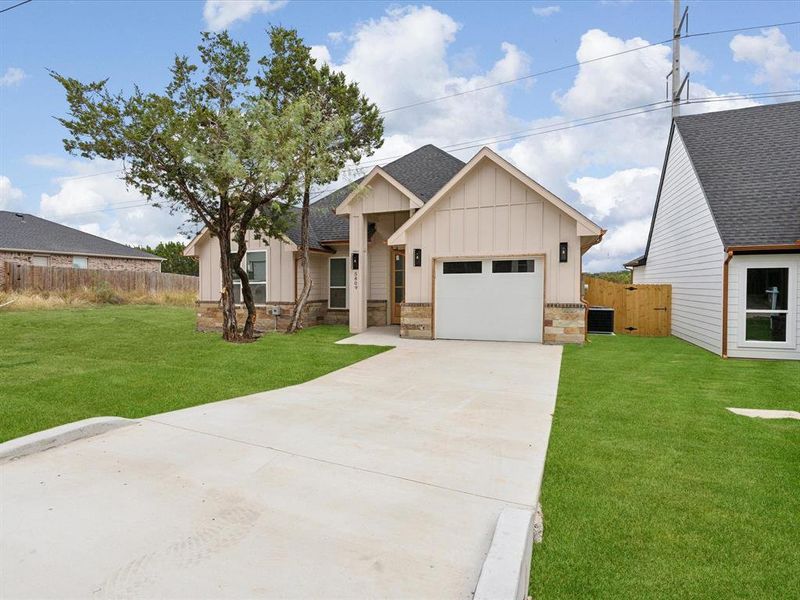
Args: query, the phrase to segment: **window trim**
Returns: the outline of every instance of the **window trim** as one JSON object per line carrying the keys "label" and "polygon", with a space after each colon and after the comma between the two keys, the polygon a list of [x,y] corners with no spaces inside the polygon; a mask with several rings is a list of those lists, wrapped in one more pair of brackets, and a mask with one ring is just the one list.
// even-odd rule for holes
{"label": "window trim", "polygon": [[[260,307],[266,306],[270,303],[269,296],[270,287],[269,284],[269,259],[268,248],[247,250],[243,256],[242,261],[246,268],[248,255],[256,253],[264,253],[265,263],[265,281],[253,281],[248,279],[250,285],[265,285],[265,303],[255,303],[255,306]],[[233,284],[234,290],[238,285],[239,289],[239,296],[241,300],[241,281],[235,278],[236,276],[234,271],[234,277]],[[244,301],[236,302],[236,306],[244,306]]]}
{"label": "window trim", "polygon": [[[797,285],[797,264],[790,260],[782,260],[772,257],[740,257],[744,259],[738,270],[739,274],[738,299],[738,325],[737,346],[742,348],[783,349],[796,349]],[[747,309],[747,279],[749,270],[770,269],[788,269],[788,281],[787,286],[788,300],[786,309]],[[786,314],[786,341],[749,340],[746,337],[746,319],[748,314]]]}
{"label": "window trim", "polygon": [[[72,268],[79,269],[87,269],[89,268],[88,261],[88,256],[80,255],[73,255],[72,258]],[[85,260],[85,266],[77,266],[75,263],[76,259],[83,259],[84,262]]]}
{"label": "window trim", "polygon": [[[49,255],[33,254],[31,257],[31,265],[41,267],[50,267],[50,259]],[[44,265],[35,265],[34,262],[35,259],[44,259],[45,263]],[[88,258],[87,260],[87,268],[88,266]]]}
{"label": "window trim", "polygon": [[[329,310],[349,310],[349,279],[348,274],[349,272],[348,263],[349,265],[348,256],[329,256],[328,281],[328,300],[327,302]],[[331,262],[335,260],[342,260],[345,264],[345,282],[343,286],[331,286]],[[345,307],[335,307],[331,306],[331,289],[345,289]]]}

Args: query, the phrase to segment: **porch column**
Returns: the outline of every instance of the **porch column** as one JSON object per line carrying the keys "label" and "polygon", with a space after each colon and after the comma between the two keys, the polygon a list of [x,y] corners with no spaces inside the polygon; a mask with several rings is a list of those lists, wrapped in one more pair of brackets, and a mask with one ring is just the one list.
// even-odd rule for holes
{"label": "porch column", "polygon": [[[363,214],[350,214],[350,231],[349,246],[350,250],[349,311],[349,324],[351,333],[360,333],[367,329],[368,274],[368,249],[367,220]],[[359,253],[359,264],[357,270],[353,269],[353,253]]]}

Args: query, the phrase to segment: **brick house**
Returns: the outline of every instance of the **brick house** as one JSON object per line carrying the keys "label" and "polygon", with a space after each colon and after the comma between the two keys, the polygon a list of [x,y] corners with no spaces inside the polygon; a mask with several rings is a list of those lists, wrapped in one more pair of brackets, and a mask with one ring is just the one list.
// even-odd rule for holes
{"label": "brick house", "polygon": [[8,211],[0,211],[0,264],[4,261],[31,264],[35,266],[41,266],[109,270],[160,271],[162,258],[143,251],[28,214]]}

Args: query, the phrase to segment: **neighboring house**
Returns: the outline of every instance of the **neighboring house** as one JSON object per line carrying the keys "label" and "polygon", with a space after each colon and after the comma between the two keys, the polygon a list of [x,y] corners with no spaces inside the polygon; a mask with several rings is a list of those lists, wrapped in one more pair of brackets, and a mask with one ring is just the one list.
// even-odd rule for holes
{"label": "neighboring house", "polygon": [[28,214],[0,210],[0,263],[7,261],[31,264],[35,266],[69,267],[87,269],[149,271],[160,271],[162,258],[124,245]]}
{"label": "neighboring house", "polygon": [[[368,327],[398,323],[403,337],[562,342],[583,342],[585,309],[581,301],[581,256],[603,236],[601,228],[486,147],[466,163],[429,144],[382,167],[375,167],[357,183],[341,188],[311,206],[311,273],[313,285],[305,323],[349,323],[351,332],[361,332]],[[282,240],[258,241],[249,236],[246,265],[259,309],[257,326],[262,329],[284,325],[303,283],[298,260],[299,231],[295,228]],[[219,243],[204,230],[186,247],[185,254],[200,258],[200,303],[197,326],[201,329],[221,326]],[[280,308],[281,316],[271,316],[271,308]]]}
{"label": "neighboring house", "polygon": [[668,283],[672,285],[672,334],[721,355],[733,357],[800,359],[800,320],[797,315],[800,304],[800,102],[794,102],[676,118],[673,123],[645,254],[625,265],[632,268],[634,283]]}

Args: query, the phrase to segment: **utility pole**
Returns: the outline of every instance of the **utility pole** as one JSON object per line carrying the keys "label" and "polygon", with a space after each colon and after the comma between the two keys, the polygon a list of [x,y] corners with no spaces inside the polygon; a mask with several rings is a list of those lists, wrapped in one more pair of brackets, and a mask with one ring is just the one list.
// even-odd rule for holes
{"label": "utility pole", "polygon": [[688,6],[681,15],[680,0],[673,0],[673,30],[672,53],[672,69],[668,77],[671,75],[671,89],[670,97],[672,108],[672,119],[680,115],[680,99],[684,86],[688,83],[689,72],[681,82],[680,63],[680,46],[681,32],[685,22],[688,28]]}

